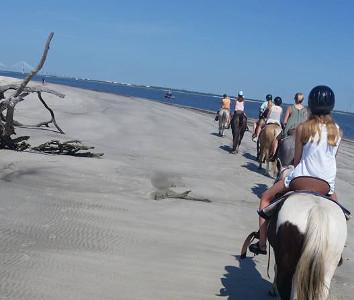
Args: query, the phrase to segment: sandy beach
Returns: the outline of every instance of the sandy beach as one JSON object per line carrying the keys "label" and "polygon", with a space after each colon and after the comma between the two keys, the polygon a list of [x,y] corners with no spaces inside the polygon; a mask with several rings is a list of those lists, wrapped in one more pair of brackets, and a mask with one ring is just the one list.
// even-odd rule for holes
{"label": "sandy beach", "polygon": [[[17,135],[31,135],[30,143],[34,146],[52,139],[68,140],[78,139],[106,154],[100,159],[50,155],[2,150],[0,157],[0,299],[85,299],[146,299],[150,300],[175,299],[268,299],[267,292],[273,280],[266,277],[267,257],[261,256],[239,261],[238,257],[244,238],[257,227],[257,210],[260,194],[274,181],[256,168],[255,147],[247,131],[238,155],[231,155],[228,151],[231,144],[231,131],[223,138],[216,137],[217,125],[211,115],[141,99],[115,95],[51,84],[46,86],[65,94],[64,100],[51,95],[43,95],[55,112],[57,121],[66,134],[62,136],[52,128],[16,128]],[[354,143],[346,141],[341,145],[338,157],[337,191],[340,202],[354,212]],[[335,299],[352,299],[354,292],[354,265],[353,228],[351,220],[348,224],[348,239],[344,254],[344,264],[338,268],[332,283],[332,294]],[[31,98],[16,106],[15,117],[23,123],[30,124],[50,118],[37,99]],[[179,192],[190,190],[193,197],[212,200],[208,203],[180,199],[153,200],[152,193],[167,188]],[[15,80],[0,76],[0,85]]]}

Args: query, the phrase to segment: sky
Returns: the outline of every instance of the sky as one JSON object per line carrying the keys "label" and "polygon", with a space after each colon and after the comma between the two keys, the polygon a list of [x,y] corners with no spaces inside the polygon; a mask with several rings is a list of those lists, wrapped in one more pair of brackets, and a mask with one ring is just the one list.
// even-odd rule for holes
{"label": "sky", "polygon": [[354,112],[354,1],[316,0],[307,1],[263,0],[149,0],[111,1],[55,0],[17,1],[4,0],[0,9],[1,29],[0,69],[24,61],[31,65],[37,64],[49,31],[55,33],[44,71],[51,74],[179,88],[203,92],[235,94],[242,89],[246,97],[262,99],[269,93],[282,97],[283,101],[291,103],[296,92],[308,94],[311,88],[319,84],[329,85],[336,93],[336,109]]}

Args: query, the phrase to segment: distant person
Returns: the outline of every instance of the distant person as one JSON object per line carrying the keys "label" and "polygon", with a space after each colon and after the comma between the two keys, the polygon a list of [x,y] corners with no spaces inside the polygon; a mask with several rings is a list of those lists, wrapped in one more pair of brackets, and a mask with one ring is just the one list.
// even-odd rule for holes
{"label": "distant person", "polygon": [[264,101],[261,105],[259,109],[259,112],[258,121],[254,122],[253,127],[252,141],[256,142],[258,141],[258,137],[262,127],[265,125],[266,120],[270,107],[271,109],[272,103],[272,96],[271,94],[267,94],[266,97],[266,101]]}
{"label": "distant person", "polygon": [[292,105],[288,107],[284,117],[283,123],[284,123],[283,137],[287,137],[289,135],[293,135],[297,126],[308,119],[308,109],[302,104],[304,99],[304,94],[302,93],[296,93],[294,97],[295,104]]}
{"label": "distant person", "polygon": [[42,77],[42,83],[44,86],[46,82],[44,77]]}
{"label": "distant person", "polygon": [[310,113],[306,107],[302,103],[304,99],[304,95],[301,93],[296,93],[294,98],[295,104],[288,107],[283,120],[284,126],[281,139],[278,153],[278,157],[282,166],[288,166],[293,164],[295,149],[295,137],[296,127],[300,124],[308,119]]}
{"label": "distant person", "polygon": [[277,131],[275,135],[276,137],[273,142],[272,147],[272,152],[273,158],[276,154],[276,152],[278,147],[278,143],[282,129],[281,118],[283,111],[282,106],[281,108],[282,102],[282,101],[281,97],[275,97],[274,100],[274,105],[272,105],[268,111],[267,119],[266,124],[274,124],[278,125]]}
{"label": "distant person", "polygon": [[227,124],[229,127],[230,121],[230,111],[231,101],[230,97],[228,97],[225,93],[222,97],[220,104],[220,109],[218,113],[221,117],[224,111],[227,115]]}
{"label": "distant person", "polygon": [[242,90],[238,92],[238,95],[236,99],[235,97],[235,111],[240,111],[244,112],[244,103],[245,103],[244,99],[244,95]]}
{"label": "distant person", "polygon": [[[301,176],[309,176],[322,179],[328,183],[330,188],[329,195],[333,200],[337,200],[335,192],[336,164],[336,155],[341,139],[341,132],[339,127],[332,118],[331,113],[334,107],[335,101],[335,96],[332,90],[326,86],[317,86],[311,90],[308,99],[308,104],[311,111],[311,115],[308,120],[298,125],[296,129],[295,138],[297,142],[296,144],[294,162],[294,168],[289,175],[276,182],[273,186],[263,193],[260,202],[259,210],[265,208],[274,199],[277,194],[281,194],[288,191],[291,180]],[[259,242],[250,245],[249,250],[255,254],[267,254],[266,246],[268,221],[260,216],[259,219],[260,237]]]}

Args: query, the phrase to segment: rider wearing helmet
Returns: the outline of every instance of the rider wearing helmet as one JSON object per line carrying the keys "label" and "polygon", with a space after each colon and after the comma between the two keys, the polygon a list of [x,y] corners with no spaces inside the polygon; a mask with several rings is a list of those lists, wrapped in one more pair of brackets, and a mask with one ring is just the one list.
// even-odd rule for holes
{"label": "rider wearing helmet", "polygon": [[[308,120],[298,125],[296,129],[296,139],[294,162],[294,169],[286,177],[279,180],[269,189],[263,193],[260,203],[259,210],[265,208],[277,194],[281,194],[289,190],[289,186],[292,179],[302,176],[307,176],[316,177],[321,179],[327,181],[330,187],[329,196],[336,201],[335,187],[336,167],[336,155],[341,139],[341,132],[338,125],[334,121],[331,115],[335,102],[335,96],[332,90],[327,86],[315,86],[308,95],[308,104],[312,114]],[[256,254],[267,254],[266,248],[267,232],[267,221],[263,218],[259,216],[260,232],[260,239],[257,243],[250,245],[249,250]]]}
{"label": "rider wearing helmet", "polygon": [[244,109],[244,95],[242,90],[241,89],[238,93],[238,97],[236,98],[235,99],[235,111],[242,111],[243,113]]}
{"label": "rider wearing helmet", "polygon": [[253,124],[253,129],[252,140],[255,142],[257,142],[259,134],[262,128],[265,124],[268,114],[269,110],[272,106],[272,96],[271,94],[267,94],[266,97],[266,101],[264,101],[261,105],[259,109],[259,117],[258,121]]}
{"label": "rider wearing helmet", "polygon": [[272,154],[273,158],[275,158],[278,146],[278,138],[280,138],[281,130],[282,132],[281,119],[282,113],[283,111],[281,106],[282,104],[282,100],[279,96],[274,98],[274,103],[269,110],[267,118],[266,124],[274,124],[278,125],[276,129],[276,134],[275,132],[276,138],[273,142],[272,145]]}

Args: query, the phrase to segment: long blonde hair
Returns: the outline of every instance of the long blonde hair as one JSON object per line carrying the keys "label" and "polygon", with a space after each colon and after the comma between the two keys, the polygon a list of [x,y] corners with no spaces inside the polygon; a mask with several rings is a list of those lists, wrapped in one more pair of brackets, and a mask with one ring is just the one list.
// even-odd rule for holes
{"label": "long blonde hair", "polygon": [[335,122],[330,114],[323,115],[319,115],[313,114],[307,121],[303,123],[301,134],[301,141],[304,145],[308,142],[314,142],[317,133],[319,138],[318,143],[321,138],[321,132],[320,125],[322,124],[326,125],[327,129],[327,143],[332,146],[336,146],[338,141],[340,137],[340,132]]}

